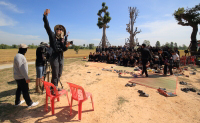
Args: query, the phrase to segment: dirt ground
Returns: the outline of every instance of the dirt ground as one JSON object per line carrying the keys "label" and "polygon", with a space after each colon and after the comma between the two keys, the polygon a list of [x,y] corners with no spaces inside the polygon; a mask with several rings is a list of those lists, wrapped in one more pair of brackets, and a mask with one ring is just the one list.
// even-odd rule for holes
{"label": "dirt ground", "polygon": [[[39,104],[43,104],[29,109],[25,107],[26,103],[22,105],[22,109],[16,114],[14,122],[21,122],[25,123],[36,122],[72,122],[95,123],[109,123],[113,122],[118,123],[159,123],[157,122],[166,123],[200,123],[200,95],[196,95],[200,90],[200,70],[196,71],[197,75],[191,75],[189,78],[184,76],[178,77],[179,81],[184,81],[188,83],[188,85],[182,85],[178,84],[178,87],[176,91],[177,95],[176,97],[165,97],[159,94],[156,89],[152,89],[144,86],[138,85],[134,87],[125,87],[125,85],[131,78],[131,76],[126,78],[119,78],[117,73],[106,71],[102,71],[102,68],[92,67],[85,67],[85,64],[90,64],[86,62],[80,63],[74,62],[64,67],[63,75],[61,80],[65,89],[69,91],[69,88],[66,82],[70,82],[81,86],[88,92],[92,93],[93,97],[94,105],[94,111],[92,111],[92,107],[91,100],[89,99],[83,103],[82,111],[82,120],[78,122],[78,110],[77,101],[74,100],[72,110],[73,108],[72,116],[69,115],[69,111],[70,109],[67,101],[66,96],[62,96],[59,102],[55,102],[55,115],[51,116],[50,103],[49,101],[49,108],[48,112],[44,112],[44,100]],[[180,89],[185,87],[194,87],[197,91],[197,92],[190,92],[186,93],[180,90]],[[149,97],[140,97],[137,91],[142,90],[149,94]],[[189,75],[190,70],[184,72],[185,75]],[[10,118],[3,121],[6,122],[10,122]],[[70,92],[67,96],[71,97]],[[45,97],[45,93],[41,96]],[[14,117],[11,113],[10,117]],[[37,98],[33,99],[37,101]]]}

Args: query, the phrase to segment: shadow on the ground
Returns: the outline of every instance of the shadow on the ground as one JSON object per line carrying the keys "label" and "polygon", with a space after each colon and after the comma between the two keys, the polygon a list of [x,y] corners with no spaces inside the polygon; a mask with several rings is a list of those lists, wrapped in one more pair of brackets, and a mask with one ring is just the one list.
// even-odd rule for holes
{"label": "shadow on the ground", "polygon": [[[52,122],[75,122],[79,121],[78,118],[78,108],[74,110],[72,109],[72,114],[70,117],[70,107],[69,105],[60,107],[55,107],[55,113],[56,114],[52,115],[50,104],[48,104],[48,110],[47,112],[44,108],[44,105],[42,105],[36,108],[28,109],[27,106],[15,106],[9,103],[4,103],[0,104],[0,122],[8,122],[21,123],[29,121],[29,118],[36,118],[36,120],[32,122],[38,123],[45,122],[43,123]],[[83,116],[85,112],[90,112],[94,110],[84,110],[83,112],[82,110],[82,114]],[[72,120],[75,116],[77,120]],[[58,109],[62,109],[60,111],[56,110]],[[76,106],[78,105],[73,105],[73,107]],[[7,114],[9,115],[4,115]],[[16,120],[17,119],[19,120]]]}

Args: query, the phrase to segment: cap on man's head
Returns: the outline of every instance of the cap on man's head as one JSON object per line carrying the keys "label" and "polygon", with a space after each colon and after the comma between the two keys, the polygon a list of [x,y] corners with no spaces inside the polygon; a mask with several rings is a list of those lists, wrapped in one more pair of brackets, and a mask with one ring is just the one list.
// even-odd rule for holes
{"label": "cap on man's head", "polygon": [[22,43],[23,44],[21,44],[17,47],[22,48],[29,48],[27,45]]}

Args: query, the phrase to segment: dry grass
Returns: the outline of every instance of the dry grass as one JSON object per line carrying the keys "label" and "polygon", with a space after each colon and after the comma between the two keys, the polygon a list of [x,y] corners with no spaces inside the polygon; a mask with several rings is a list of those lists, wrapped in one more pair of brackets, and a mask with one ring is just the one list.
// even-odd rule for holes
{"label": "dry grass", "polygon": [[[0,49],[0,63],[9,63],[13,62],[14,58],[14,57],[18,51],[18,49]],[[70,49],[64,53],[64,57],[67,58],[85,57],[89,57],[88,56],[90,52],[95,52],[95,50],[89,50],[87,49],[83,50],[79,50],[79,52],[77,55],[76,52],[72,49]],[[36,58],[36,49],[29,49],[27,52],[26,57],[27,61],[34,61]],[[185,55],[184,50],[179,50],[180,52],[180,56],[181,56]]]}
{"label": "dry grass", "polygon": [[[1,119],[9,116],[13,113],[13,117],[18,114],[19,111],[26,108],[26,106],[22,106],[18,107],[14,106],[15,96],[15,94],[17,86],[16,82],[13,77],[13,68],[9,68],[1,70],[0,71],[0,84],[3,86],[0,86],[0,121],[1,123]],[[45,96],[37,93],[33,93],[35,92],[35,87],[36,69],[34,65],[28,65],[29,71],[29,76],[31,81],[29,84],[31,98],[33,101],[37,101],[42,102],[38,105],[41,106],[42,106],[45,99]],[[74,58],[72,59],[65,59],[64,62],[64,66],[69,66],[74,63],[79,65],[82,64],[82,65],[85,64],[85,61],[81,61],[81,58]],[[16,122],[14,119],[16,118],[12,118],[11,119],[10,121]],[[63,74],[66,74],[65,70],[64,72],[63,70]],[[51,80],[51,76],[50,74],[50,78]],[[22,96],[21,97],[22,99]]]}
{"label": "dry grass", "polygon": [[[18,51],[18,49],[0,49],[0,63],[9,63],[13,62],[14,58],[15,54],[16,55]],[[67,58],[83,57],[88,57],[88,56],[90,52],[94,52],[96,50],[89,50],[87,49],[83,50],[79,50],[79,52],[77,55],[76,52],[72,49],[70,49],[64,53],[64,57]],[[36,58],[36,49],[28,49],[26,56],[27,61],[34,61]]]}

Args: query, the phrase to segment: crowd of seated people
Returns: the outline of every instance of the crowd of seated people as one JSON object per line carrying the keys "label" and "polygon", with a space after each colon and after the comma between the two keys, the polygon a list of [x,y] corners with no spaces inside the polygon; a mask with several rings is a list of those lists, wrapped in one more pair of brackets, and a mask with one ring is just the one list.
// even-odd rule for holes
{"label": "crowd of seated people", "polygon": [[[109,47],[103,48],[97,47],[95,52],[94,53],[90,52],[88,61],[96,62],[100,62],[112,64],[116,64],[121,66],[132,67],[137,66],[141,66],[142,61],[141,60],[141,55],[140,51],[141,47],[140,47],[136,49],[132,48],[127,48],[125,45],[124,47],[120,46],[116,47],[117,46],[111,46],[113,47]],[[174,50],[168,47],[159,47],[161,48],[155,47],[146,47],[150,50],[152,57],[153,58],[148,61],[149,67],[156,69],[160,66],[164,65],[168,65],[170,67],[168,68],[175,67],[179,68],[179,53],[178,48],[174,48]],[[162,52],[158,52],[161,50],[162,50]]]}

